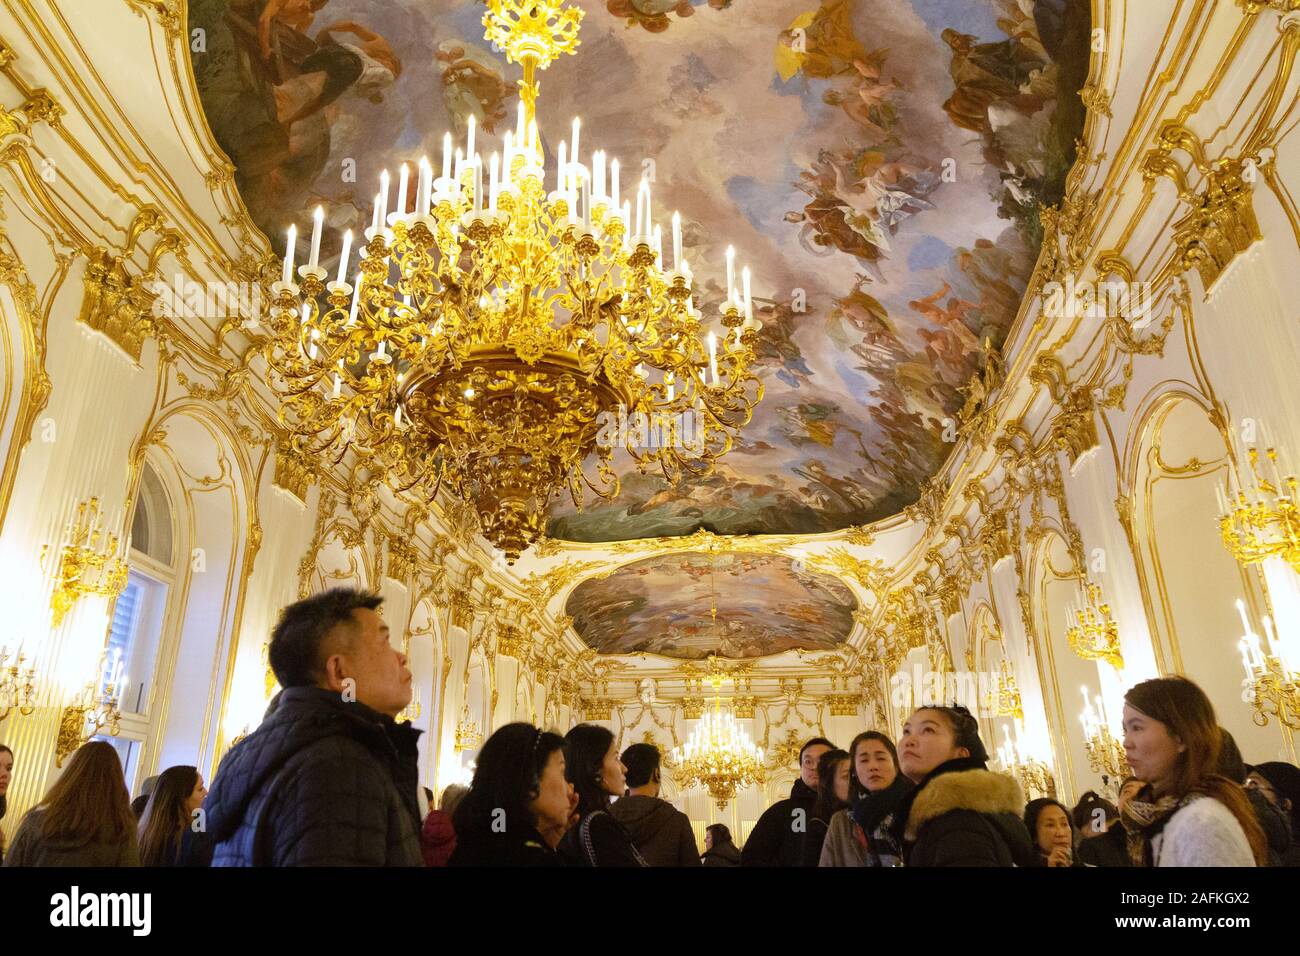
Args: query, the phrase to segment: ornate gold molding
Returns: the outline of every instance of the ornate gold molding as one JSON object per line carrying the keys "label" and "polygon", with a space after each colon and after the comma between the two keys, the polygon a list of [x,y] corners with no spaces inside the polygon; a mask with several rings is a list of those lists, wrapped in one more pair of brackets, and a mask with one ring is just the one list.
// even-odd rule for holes
{"label": "ornate gold molding", "polygon": [[273,484],[291,494],[305,505],[309,488],[315,481],[317,476],[311,463],[286,441],[282,440],[277,443]]}

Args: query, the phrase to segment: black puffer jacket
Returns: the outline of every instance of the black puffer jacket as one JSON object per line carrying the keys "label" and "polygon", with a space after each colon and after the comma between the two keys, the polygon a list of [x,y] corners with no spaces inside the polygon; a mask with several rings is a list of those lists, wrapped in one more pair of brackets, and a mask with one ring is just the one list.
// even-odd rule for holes
{"label": "black puffer jacket", "polygon": [[422,866],[417,788],[417,742],[420,732],[358,703],[344,702],[338,693],[314,687],[294,687],[279,693],[262,724],[223,759],[205,804],[210,835],[216,847],[212,866]]}
{"label": "black puffer jacket", "polygon": [[797,867],[801,865],[804,837],[808,829],[818,792],[805,784],[801,778],[796,778],[792,787],[790,797],[774,804],[761,815],[742,848],[742,866],[778,866]]}
{"label": "black puffer jacket", "polygon": [[1019,785],[1012,777],[987,771],[983,761],[962,757],[936,767],[899,806],[895,816],[895,833],[904,849],[906,866],[933,867],[1026,867],[1036,865],[1036,854],[1022,819],[1025,802]]}

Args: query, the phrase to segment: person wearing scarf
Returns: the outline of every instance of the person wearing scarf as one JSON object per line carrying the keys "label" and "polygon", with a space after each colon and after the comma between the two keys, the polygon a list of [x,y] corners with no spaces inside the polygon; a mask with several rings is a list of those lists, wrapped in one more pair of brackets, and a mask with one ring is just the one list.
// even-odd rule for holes
{"label": "person wearing scarf", "polygon": [[821,854],[819,866],[861,866],[876,867],[901,865],[902,854],[890,831],[894,811],[904,795],[912,789],[912,783],[899,771],[897,753],[893,743],[886,735],[877,731],[868,731],[855,736],[850,748],[850,807],[834,815]]}
{"label": "person wearing scarf", "polygon": [[1120,809],[1129,856],[1134,866],[1254,866],[1267,864],[1267,843],[1243,788],[1215,772],[1222,740],[1210,700],[1198,686],[1181,676],[1142,681],[1127,692],[1123,712],[1125,754],[1134,774],[1145,786]]}

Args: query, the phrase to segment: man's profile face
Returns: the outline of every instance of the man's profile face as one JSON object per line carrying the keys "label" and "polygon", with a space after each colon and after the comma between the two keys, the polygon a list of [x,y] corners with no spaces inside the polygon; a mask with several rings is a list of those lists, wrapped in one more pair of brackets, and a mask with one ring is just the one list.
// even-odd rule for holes
{"label": "man's profile face", "polygon": [[404,655],[390,644],[390,628],[375,610],[359,607],[351,612],[356,623],[352,634],[339,641],[331,659],[338,658],[334,668],[327,667],[334,689],[343,690],[343,679],[355,681],[355,700],[381,713],[394,717],[410,702],[412,677]]}

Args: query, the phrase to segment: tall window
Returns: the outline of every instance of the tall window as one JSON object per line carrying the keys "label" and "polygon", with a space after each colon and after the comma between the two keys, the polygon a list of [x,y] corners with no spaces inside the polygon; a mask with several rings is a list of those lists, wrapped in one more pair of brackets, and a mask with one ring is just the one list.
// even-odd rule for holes
{"label": "tall window", "polygon": [[151,464],[144,463],[139,492],[132,522],[128,580],[115,604],[108,639],[109,658],[120,657],[123,669],[118,705],[124,717],[117,737],[99,737],[114,746],[121,758],[132,795],[136,795],[141,781],[137,779],[150,729],[157,661],[166,619],[168,599],[175,580],[172,509],[165,488]]}

